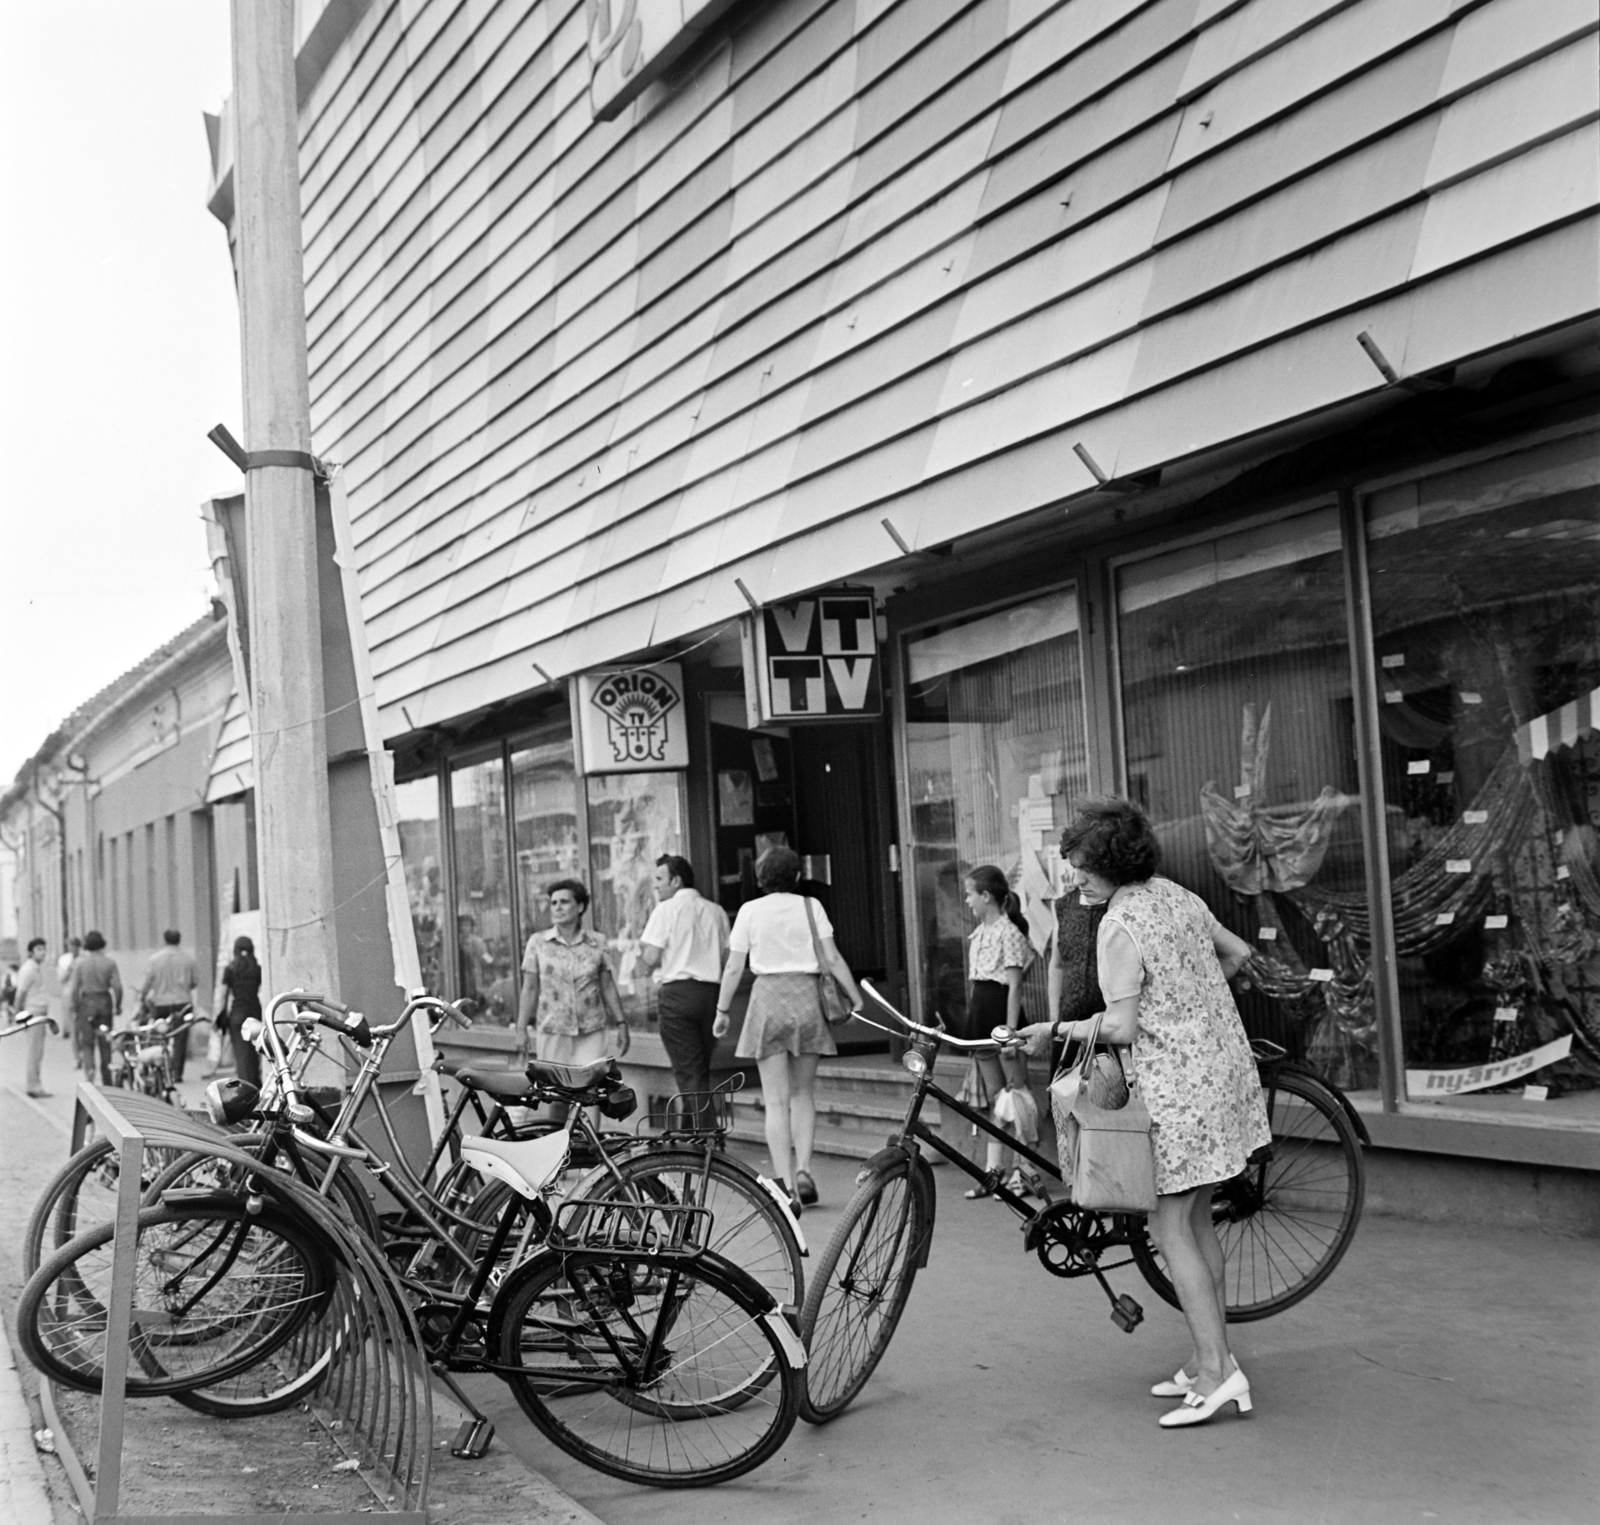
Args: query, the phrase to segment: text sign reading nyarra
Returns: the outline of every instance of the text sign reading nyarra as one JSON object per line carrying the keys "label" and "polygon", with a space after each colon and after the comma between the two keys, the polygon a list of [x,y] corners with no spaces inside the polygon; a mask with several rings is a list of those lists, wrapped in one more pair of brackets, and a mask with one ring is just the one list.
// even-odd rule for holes
{"label": "text sign reading nyarra", "polygon": [[873,717],[882,713],[881,662],[877,643],[875,603],[871,589],[847,588],[825,589],[794,603],[763,608],[760,623],[762,649],[759,655],[765,716],[774,721]]}
{"label": "text sign reading nyarra", "polygon": [[649,84],[669,69],[732,4],[735,0],[587,0],[585,17],[591,73],[591,103],[595,117],[611,121]]}

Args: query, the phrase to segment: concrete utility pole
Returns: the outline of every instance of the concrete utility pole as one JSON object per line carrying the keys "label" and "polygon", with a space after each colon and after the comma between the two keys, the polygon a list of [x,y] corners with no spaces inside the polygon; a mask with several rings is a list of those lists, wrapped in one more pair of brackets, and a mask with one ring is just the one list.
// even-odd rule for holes
{"label": "concrete utility pole", "polygon": [[265,995],[296,987],[337,998],[332,851],[307,365],[292,0],[232,0],[234,184],[246,450],[271,456],[270,465],[251,459],[246,492],[254,773],[264,937]]}

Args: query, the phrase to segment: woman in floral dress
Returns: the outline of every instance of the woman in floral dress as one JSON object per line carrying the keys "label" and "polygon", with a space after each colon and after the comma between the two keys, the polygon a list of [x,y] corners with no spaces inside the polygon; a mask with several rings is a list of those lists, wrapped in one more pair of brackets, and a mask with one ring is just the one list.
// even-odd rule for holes
{"label": "woman in floral dress", "polygon": [[[1212,1188],[1240,1172],[1251,1153],[1271,1141],[1256,1065],[1226,980],[1251,956],[1249,945],[1219,925],[1201,898],[1156,874],[1160,848],[1144,813],[1126,799],[1087,801],[1062,837],[1062,854],[1086,896],[1109,901],[1097,944],[1098,977],[1105,1001],[1101,1041],[1132,1046],[1131,1075],[1152,1117],[1158,1204],[1148,1226],[1166,1264],[1194,1343],[1193,1356],[1171,1379],[1155,1384],[1153,1395],[1185,1400],[1159,1421],[1171,1428],[1205,1422],[1231,1401],[1242,1414],[1251,1408],[1250,1384],[1228,1349],[1223,1277],[1224,1256],[1211,1219]],[[1022,1028],[1032,1051],[1043,1053],[1053,1035],[1082,1041],[1092,1020]]]}

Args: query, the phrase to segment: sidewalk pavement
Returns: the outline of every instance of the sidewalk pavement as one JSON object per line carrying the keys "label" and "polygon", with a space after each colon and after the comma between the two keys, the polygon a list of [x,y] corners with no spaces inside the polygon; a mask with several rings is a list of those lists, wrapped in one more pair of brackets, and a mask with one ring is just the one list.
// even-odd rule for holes
{"label": "sidewalk pavement", "polygon": [[[268,1473],[276,1472],[271,1488],[294,1516],[315,1510],[319,1486],[316,1460],[300,1464],[307,1441],[305,1416],[294,1410],[268,1419],[226,1422],[207,1419],[161,1399],[129,1405],[123,1507],[138,1512],[212,1513],[222,1517],[250,1509]],[[44,1076],[47,1098],[31,1099],[24,1092],[25,1055],[21,1038],[0,1041],[0,1311],[9,1326],[20,1287],[20,1241],[39,1189],[67,1158],[78,1078],[69,1045],[54,1036],[47,1043]],[[447,1445],[464,1416],[436,1386],[433,1467],[429,1519],[439,1525],[501,1525],[510,1515],[522,1525],[601,1525],[597,1518],[500,1443],[478,1464],[451,1458]],[[31,1370],[12,1361],[8,1340],[0,1335],[0,1525],[66,1525],[80,1517],[62,1465],[37,1453],[33,1433],[45,1423],[37,1410],[37,1382]],[[191,1057],[182,1091],[187,1106],[201,1105],[208,1067],[203,1052]]]}

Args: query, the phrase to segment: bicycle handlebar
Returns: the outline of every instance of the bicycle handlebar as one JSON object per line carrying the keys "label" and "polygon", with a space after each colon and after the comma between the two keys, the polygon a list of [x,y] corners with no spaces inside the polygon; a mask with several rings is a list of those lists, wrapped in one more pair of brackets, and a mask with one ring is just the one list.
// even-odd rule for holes
{"label": "bicycle handlebar", "polygon": [[963,1039],[952,1036],[943,1027],[932,1027],[915,1021],[899,1011],[878,992],[869,980],[863,978],[859,982],[860,986],[886,1011],[910,1030],[938,1040],[943,1044],[970,1051],[980,1049],[998,1049],[1002,1046],[991,1038],[977,1039]]}
{"label": "bicycle handlebar", "polygon": [[12,1025],[0,1029],[0,1038],[11,1036],[28,1030],[43,1023],[49,1027],[51,1031],[59,1034],[60,1028],[56,1020],[47,1014],[34,1013],[25,1015],[20,1018],[13,1017]]}

